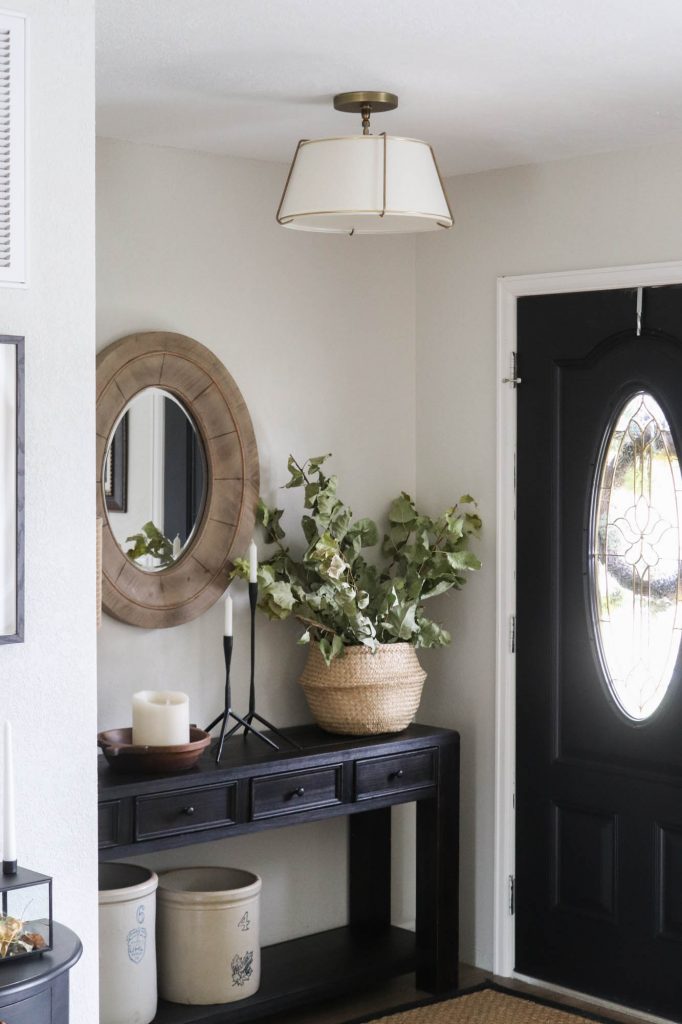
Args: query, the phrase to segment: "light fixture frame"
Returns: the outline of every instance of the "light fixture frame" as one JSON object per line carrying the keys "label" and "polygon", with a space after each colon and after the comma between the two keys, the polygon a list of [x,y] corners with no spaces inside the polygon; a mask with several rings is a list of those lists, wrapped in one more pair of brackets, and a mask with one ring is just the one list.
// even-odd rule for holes
{"label": "light fixture frame", "polygon": [[[323,139],[300,139],[297,145],[281,196],[276,215],[277,224],[285,226],[300,218],[310,216],[328,216],[349,214],[354,215],[376,215],[383,218],[387,213],[391,216],[407,216],[422,217],[434,220],[439,227],[449,230],[454,224],[454,218],[435,153],[431,144],[418,139],[388,135],[384,132],[374,135],[335,136]],[[281,212],[288,187],[300,151],[303,146],[318,143],[337,141],[362,141],[366,139],[372,140],[383,137],[383,166],[382,170],[383,186],[382,205],[381,209],[351,210],[347,209],[303,211],[283,218]],[[427,146],[431,154],[450,218],[450,223],[445,223],[433,216],[422,211],[392,211],[386,207],[387,179],[387,142],[388,138],[400,141],[412,142]],[[355,233],[355,227],[348,234],[352,237]],[[344,233],[339,231],[330,233]]]}

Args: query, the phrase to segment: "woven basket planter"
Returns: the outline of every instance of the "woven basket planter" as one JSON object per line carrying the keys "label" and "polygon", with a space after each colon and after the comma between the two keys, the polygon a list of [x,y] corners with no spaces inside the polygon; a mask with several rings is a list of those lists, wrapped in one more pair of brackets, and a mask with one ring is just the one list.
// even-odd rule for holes
{"label": "woven basket planter", "polygon": [[402,731],[411,723],[418,709],[426,674],[420,665],[412,645],[405,643],[379,645],[375,653],[363,646],[347,647],[344,656],[336,658],[328,667],[317,645],[311,645],[306,666],[300,680],[311,711],[318,725],[330,733],[350,735],[370,735]]}

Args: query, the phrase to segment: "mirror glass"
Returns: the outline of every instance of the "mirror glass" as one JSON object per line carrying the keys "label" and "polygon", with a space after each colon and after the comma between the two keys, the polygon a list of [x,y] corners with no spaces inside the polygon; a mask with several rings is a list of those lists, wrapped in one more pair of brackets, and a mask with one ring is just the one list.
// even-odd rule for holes
{"label": "mirror glass", "polygon": [[173,565],[190,543],[203,511],[206,488],[206,460],[200,436],[187,410],[171,393],[159,388],[146,388],[129,402],[111,437],[106,453],[102,476],[106,509],[112,531],[122,550],[141,570],[156,572]]}

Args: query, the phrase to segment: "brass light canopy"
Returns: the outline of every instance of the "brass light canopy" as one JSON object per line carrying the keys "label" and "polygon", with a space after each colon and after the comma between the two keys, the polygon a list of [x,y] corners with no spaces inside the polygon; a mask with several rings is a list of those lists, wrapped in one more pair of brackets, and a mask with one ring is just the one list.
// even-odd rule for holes
{"label": "brass light canopy", "polygon": [[314,140],[301,140],[297,146],[276,216],[279,225],[299,230],[348,234],[412,233],[451,227],[454,221],[432,146],[419,140],[370,133],[371,114],[395,110],[398,105],[398,95],[383,91],[354,91],[337,94],[333,100],[334,109],[342,112],[360,114],[362,118],[362,134]]}

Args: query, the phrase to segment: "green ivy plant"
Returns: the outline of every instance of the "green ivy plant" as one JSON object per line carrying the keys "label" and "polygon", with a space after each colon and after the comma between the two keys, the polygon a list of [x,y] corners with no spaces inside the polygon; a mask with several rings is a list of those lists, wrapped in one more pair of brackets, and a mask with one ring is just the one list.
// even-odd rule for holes
{"label": "green ivy plant", "polygon": [[173,544],[151,520],[142,526],[140,532],[126,538],[126,542],[134,545],[126,551],[126,555],[133,561],[137,561],[144,556],[149,555],[158,560],[158,568],[164,568],[174,563],[173,551]]}
{"label": "green ivy plant", "polygon": [[[390,504],[387,527],[380,546],[381,559],[364,557],[366,552],[379,544],[379,530],[370,518],[353,519],[352,510],[337,497],[337,476],[327,476],[322,469],[329,455],[312,458],[300,465],[292,455],[287,462],[290,478],[285,488],[302,489],[304,510],[301,525],[306,547],[301,557],[295,557],[285,542],[281,509],[270,508],[259,500],[257,520],[264,530],[266,543],[275,547],[258,566],[259,607],[273,619],[297,618],[304,626],[301,644],[317,643],[328,665],[349,646],[363,645],[375,651],[377,644],[408,642],[417,647],[436,647],[450,644],[450,634],[424,612],[425,602],[450,590],[462,588],[469,572],[480,569],[480,560],[468,549],[471,536],[478,537],[482,525],[473,499],[467,494],[436,519],[420,513],[409,495],[403,492]],[[232,575],[248,579],[249,561],[238,558]]]}

